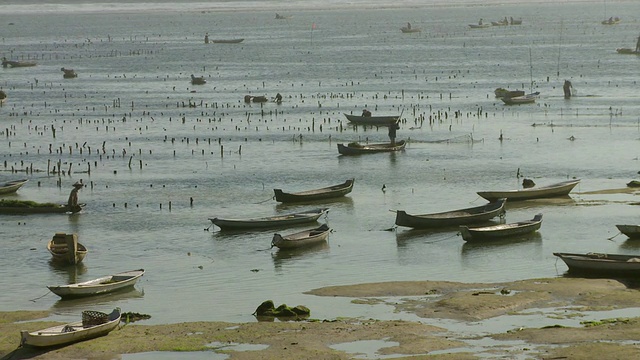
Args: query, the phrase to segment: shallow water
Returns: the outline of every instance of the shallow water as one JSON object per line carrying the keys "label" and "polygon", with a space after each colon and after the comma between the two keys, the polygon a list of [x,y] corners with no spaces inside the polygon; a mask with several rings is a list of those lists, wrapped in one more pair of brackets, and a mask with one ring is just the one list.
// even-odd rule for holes
{"label": "shallow water", "polygon": [[[0,286],[8,290],[0,297],[0,310],[53,309],[55,317],[69,319],[88,308],[107,311],[114,307],[153,315],[148,324],[200,320],[253,321],[252,311],[264,300],[310,307],[314,318],[363,315],[376,318],[376,309],[349,304],[347,299],[325,299],[302,294],[321,286],[395,280],[507,281],[528,278],[561,276],[567,268],[551,254],[556,251],[579,252],[638,253],[640,245],[617,235],[616,223],[637,223],[636,195],[629,192],[581,194],[604,189],[624,189],[626,183],[637,176],[640,128],[636,57],[617,55],[615,48],[635,45],[638,19],[627,17],[640,12],[638,3],[609,4],[608,11],[626,15],[619,26],[601,26],[602,4],[584,4],[578,14],[573,4],[517,5],[470,7],[439,6],[423,12],[413,9],[297,10],[291,20],[275,21],[273,11],[201,11],[105,13],[0,14],[2,55],[16,59],[37,59],[37,67],[0,69],[0,86],[10,97],[1,109],[0,168],[3,180],[27,177],[32,180],[10,199],[64,202],[76,180],[88,184],[79,194],[87,209],[76,215],[0,216]],[[475,191],[519,188],[518,172],[542,186],[573,177],[583,179],[568,199],[507,204],[506,222],[520,221],[542,212],[545,218],[539,234],[516,241],[481,245],[464,243],[456,230],[418,231],[401,228],[392,232],[395,209],[424,214],[484,204]],[[209,217],[254,217],[318,207],[325,204],[281,205],[272,200],[274,187],[293,192],[340,183],[354,176],[354,191],[344,199],[327,203],[330,210],[325,220],[334,230],[326,246],[292,253],[269,249],[273,232],[290,233],[304,228],[227,233],[210,226]],[[342,113],[360,113],[365,106],[377,114],[401,114],[404,120],[397,137],[411,140],[404,153],[351,157],[337,156],[337,142],[387,142],[387,130],[348,126]],[[139,267],[148,271],[133,291],[83,300],[61,301],[44,286],[86,280]],[[76,232],[90,253],[79,267],[61,269],[52,265],[45,244],[56,231]],[[536,105],[505,106],[492,95],[496,87],[529,90],[530,80],[542,95]],[[472,30],[466,24],[508,16],[525,19],[523,25]],[[244,104],[244,94],[273,96],[282,93],[284,103]],[[213,38],[245,38],[241,44],[203,44],[206,32]],[[578,93],[570,101],[562,98],[563,79],[570,79]],[[403,35],[398,29],[409,21],[423,32]],[[76,69],[79,78],[63,80],[60,67]],[[190,74],[207,78],[206,86],[190,85]],[[68,175],[47,174],[59,161]]]}

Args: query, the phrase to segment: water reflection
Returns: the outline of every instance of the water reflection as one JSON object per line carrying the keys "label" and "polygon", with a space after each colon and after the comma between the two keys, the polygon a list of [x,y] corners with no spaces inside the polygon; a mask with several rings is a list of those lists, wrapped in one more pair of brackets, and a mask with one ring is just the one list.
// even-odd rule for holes
{"label": "water reflection", "polygon": [[566,196],[563,196],[551,198],[533,199],[517,201],[508,200],[505,205],[508,214],[509,210],[537,209],[537,213],[541,207],[550,206],[571,206],[576,205],[576,200],[567,194]]}
{"label": "water reflection", "polygon": [[485,253],[489,254],[493,252],[499,247],[501,251],[510,252],[522,247],[530,247],[532,246],[541,247],[542,243],[542,235],[538,232],[533,232],[535,233],[526,234],[499,239],[473,242],[465,242],[462,246],[462,256],[474,256],[481,255]]}
{"label": "water reflection", "polygon": [[640,239],[633,239],[627,238],[627,240],[623,242],[619,246],[622,251],[623,249],[625,253],[639,253],[640,255]]}
{"label": "water reflection", "polygon": [[52,259],[49,260],[49,265],[51,269],[58,277],[66,279],[60,281],[61,283],[66,282],[66,284],[73,284],[81,281],[78,279],[89,270],[84,263],[80,263],[75,265],[64,263],[57,262]]}
{"label": "water reflection", "polygon": [[275,270],[282,270],[283,266],[287,264],[298,260],[307,259],[316,255],[324,253],[328,253],[330,248],[328,242],[323,242],[312,246],[300,248],[284,249],[279,249],[271,254],[274,264]]}
{"label": "water reflection", "polygon": [[75,313],[78,311],[94,308],[99,308],[104,305],[125,300],[140,298],[144,297],[144,291],[133,287],[128,287],[109,293],[100,295],[71,299],[61,299],[52,305],[51,309],[56,313],[65,312]]}
{"label": "water reflection", "polygon": [[[316,201],[298,202],[290,204],[286,203],[279,203],[274,207],[278,212],[282,212],[297,211],[297,210],[291,208],[302,205],[308,205],[315,204],[319,207],[325,207],[329,208],[329,212],[320,218],[326,218],[328,214],[332,208],[353,208],[353,201],[352,197],[348,196],[339,197],[337,198],[320,200]],[[354,184],[354,188],[358,185],[356,184],[358,183]]]}

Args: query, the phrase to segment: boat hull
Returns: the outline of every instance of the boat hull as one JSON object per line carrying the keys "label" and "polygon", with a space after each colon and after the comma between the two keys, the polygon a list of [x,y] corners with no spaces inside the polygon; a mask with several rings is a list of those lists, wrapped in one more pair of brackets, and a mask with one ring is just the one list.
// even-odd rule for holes
{"label": "boat hull", "polygon": [[528,234],[536,231],[540,229],[542,222],[542,214],[538,214],[531,220],[507,224],[503,224],[491,226],[474,228],[470,228],[466,226],[461,226],[460,231],[464,240],[468,242],[493,240]]}
{"label": "boat hull", "polygon": [[303,212],[280,215],[269,217],[246,219],[236,219],[212,218],[208,219],[214,224],[223,230],[234,230],[255,229],[294,225],[308,223],[317,221],[320,217],[328,211],[328,208],[320,208]]}
{"label": "boat hull", "polygon": [[359,144],[355,145],[351,143],[346,145],[341,143],[337,144],[338,148],[338,152],[342,155],[357,155],[373,153],[390,152],[395,152],[404,150],[406,146],[406,141],[400,140],[394,146],[389,143],[369,144],[363,145]]}
{"label": "boat hull", "polygon": [[288,193],[284,192],[280,189],[274,189],[274,192],[276,201],[284,203],[302,202],[323,200],[341,197],[347,195],[352,191],[354,183],[354,179],[349,179],[343,183],[329,187],[301,192],[293,193]]}
{"label": "boat hull", "polygon": [[121,314],[119,309],[115,309],[112,313],[108,315],[108,322],[99,325],[89,326],[84,326],[82,321],[56,326],[36,331],[30,332],[25,330],[21,331],[21,345],[26,345],[36,347],[44,347],[64,345],[86,340],[106,335],[118,326],[121,318]]}
{"label": "boat hull", "polygon": [[626,255],[612,254],[590,253],[583,254],[563,253],[554,253],[554,255],[562,259],[569,268],[569,272],[598,275],[623,276],[629,276],[636,277],[640,276],[640,255]]}
{"label": "boat hull", "polygon": [[523,189],[502,191],[485,191],[477,192],[478,195],[489,201],[496,201],[497,199],[504,198],[510,201],[516,201],[534,199],[567,196],[571,191],[580,181],[579,179],[562,182],[541,187],[535,187]]}
{"label": "boat hull", "polygon": [[74,284],[57,286],[48,286],[48,289],[63,299],[67,299],[74,298],[92,296],[110,293],[134,286],[135,284],[144,273],[143,269],[119,273],[84,282]]}
{"label": "boat hull", "polygon": [[401,210],[396,211],[396,216],[395,225],[414,228],[430,228],[456,226],[486,221],[505,213],[505,209],[506,199],[500,199],[496,201],[486,204],[482,206],[445,212],[419,215],[411,215]]}
{"label": "boat hull", "polygon": [[640,225],[616,225],[619,231],[628,237],[634,239],[640,239]]}
{"label": "boat hull", "polygon": [[73,264],[77,264],[83,261],[88,252],[87,248],[77,241],[77,234],[56,233],[52,239],[48,242],[47,247],[48,250],[51,254],[54,262]]}
{"label": "boat hull", "polygon": [[22,180],[18,180],[7,182],[2,185],[0,185],[0,194],[8,194],[16,192],[19,189],[30,180],[26,179],[20,179]]}
{"label": "boat hull", "polygon": [[274,234],[271,245],[282,249],[302,248],[305,247],[313,246],[326,241],[331,230],[325,223],[322,226],[312,229],[307,230],[284,236],[278,234]]}
{"label": "boat hull", "polygon": [[356,115],[344,114],[348,121],[353,124],[361,125],[384,126],[388,126],[395,123],[399,122],[399,116],[360,116]]}

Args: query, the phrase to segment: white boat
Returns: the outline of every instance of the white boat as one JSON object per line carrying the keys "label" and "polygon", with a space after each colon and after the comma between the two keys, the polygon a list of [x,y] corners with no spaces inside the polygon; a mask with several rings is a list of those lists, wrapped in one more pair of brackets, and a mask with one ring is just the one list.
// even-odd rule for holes
{"label": "white boat", "polygon": [[48,289],[63,299],[90,296],[109,293],[125,288],[134,286],[137,281],[146,272],[142,269],[139,269],[101,277],[93,280],[68,285],[48,286]]}
{"label": "white boat", "polygon": [[325,242],[331,230],[325,223],[319,227],[294,233],[289,235],[283,236],[277,233],[273,237],[271,245],[273,247],[277,247],[281,249],[290,248],[297,248],[310,246]]}
{"label": "white boat", "polygon": [[1,185],[0,186],[0,194],[7,194],[15,192],[21,187],[29,181],[28,179],[19,179],[21,180],[16,180],[7,182]]}
{"label": "white boat", "polygon": [[579,254],[571,253],[559,253],[557,252],[553,254],[563,260],[568,267],[570,272],[599,275],[612,276],[631,276],[636,277],[640,276],[640,255],[628,255],[616,254],[594,253]]}
{"label": "white boat", "polygon": [[466,226],[461,226],[460,228],[461,234],[464,240],[469,242],[473,241],[477,241],[498,239],[526,234],[534,232],[540,229],[542,222],[542,214],[536,214],[533,219],[529,220],[506,224],[500,224],[491,226],[470,228]]}
{"label": "white boat", "polygon": [[327,212],[329,208],[318,208],[301,212],[257,218],[240,219],[226,218],[219,218],[217,217],[208,219],[214,224],[224,230],[235,230],[246,229],[267,228],[272,227],[294,225],[313,222],[317,221],[319,217]]}
{"label": "white boat", "polygon": [[580,181],[580,179],[574,179],[545,186],[503,191],[481,191],[476,193],[479,195],[489,201],[494,201],[501,198],[507,198],[510,202],[514,201],[532,199],[547,198],[563,196],[567,196],[570,192]]}
{"label": "white boat", "polygon": [[[27,345],[37,347],[45,347],[63,345],[86,340],[106,335],[113,330],[119,325],[121,317],[120,309],[116,308],[110,314],[106,314],[95,312],[83,312],[83,320],[76,322],[65,324],[31,332],[25,330],[21,331],[21,345]],[[96,319],[95,314],[101,315]],[[99,321],[94,321],[99,318]]]}

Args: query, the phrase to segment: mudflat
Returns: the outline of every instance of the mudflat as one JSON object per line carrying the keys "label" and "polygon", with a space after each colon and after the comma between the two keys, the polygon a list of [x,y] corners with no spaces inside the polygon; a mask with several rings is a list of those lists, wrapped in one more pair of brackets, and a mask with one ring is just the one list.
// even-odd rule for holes
{"label": "mudflat", "polygon": [[[195,322],[148,326],[140,322],[124,324],[107,336],[54,349],[19,348],[19,330],[38,330],[55,324],[49,321],[31,321],[47,317],[47,312],[0,312],[0,356],[4,359],[117,359],[122,354],[156,351],[204,351],[228,354],[230,359],[349,359],[357,356],[356,352],[344,350],[340,345],[368,341],[377,357],[447,359],[472,359],[490,356],[505,358],[558,359],[624,359],[640,357],[640,317],[619,315],[637,314],[639,292],[634,283],[610,279],[554,278],[549,279],[534,279],[505,283],[465,283],[434,281],[388,282],[327,287],[313,290],[308,294],[331,297],[348,297],[361,306],[386,304],[392,314],[398,314],[398,320],[385,320],[354,318],[318,319],[295,321],[252,322],[239,324],[222,322]],[[251,351],[236,351],[235,344],[259,346]]]}

